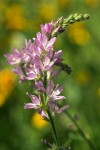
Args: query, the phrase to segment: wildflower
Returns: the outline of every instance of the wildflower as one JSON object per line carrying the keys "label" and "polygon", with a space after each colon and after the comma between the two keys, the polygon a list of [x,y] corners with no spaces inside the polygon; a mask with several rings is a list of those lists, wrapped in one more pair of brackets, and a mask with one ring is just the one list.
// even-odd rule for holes
{"label": "wildflower", "polygon": [[[60,96],[61,91],[62,93],[62,88],[57,84],[55,87],[53,80],[59,73],[63,70],[69,73],[70,73],[70,67],[67,65],[62,63],[62,59],[61,57],[62,53],[62,49],[56,52],[54,49],[54,44],[56,40],[56,37],[65,30],[68,25],[78,21],[82,21],[89,18],[89,14],[84,14],[86,15],[75,13],[77,14],[71,15],[66,19],[65,20],[62,16],[55,24],[52,20],[50,23],[46,23],[45,25],[41,25],[41,29],[42,33],[40,32],[36,33],[36,38],[33,38],[33,41],[29,40],[30,41],[25,41],[25,46],[19,51],[16,49],[14,49],[12,54],[6,54],[5,56],[10,64],[14,66],[13,72],[14,71],[18,76],[19,74],[20,80],[21,82],[27,80],[34,81],[33,84],[35,91],[33,94],[28,94],[31,100],[31,103],[26,103],[24,107],[26,109],[36,109],[40,115],[44,118],[48,118],[49,113],[49,109],[52,112],[56,113],[60,113],[69,107],[66,105],[60,108],[59,107],[57,103],[60,100],[62,100],[66,98],[64,96]],[[57,65],[59,70],[55,70],[55,65]]]}
{"label": "wildflower", "polygon": [[27,109],[31,109],[32,108],[37,109],[40,104],[41,99],[40,101],[40,96],[38,97],[34,95],[28,94],[31,99],[32,103],[29,103],[25,104],[24,108]]}
{"label": "wildflower", "polygon": [[[69,107],[67,106],[69,105],[65,105],[59,108],[58,101],[65,99],[65,97],[61,95],[60,95],[62,91],[62,87],[58,85],[54,85],[54,78],[63,70],[70,74],[71,70],[69,66],[63,63],[62,60],[61,56],[62,54],[62,50],[60,50],[56,52],[54,49],[54,44],[56,40],[56,38],[60,33],[64,32],[66,28],[69,24],[74,24],[72,23],[82,21],[88,19],[89,19],[89,14],[84,14],[86,15],[75,13],[77,14],[71,15],[66,19],[65,20],[62,16],[56,23],[52,22],[44,25],[41,25],[41,29],[42,33],[38,32],[36,35],[36,38],[33,38],[34,42],[30,41],[32,40],[26,41],[24,49],[23,47],[19,53],[19,51],[15,49],[12,54],[6,54],[5,56],[10,64],[15,66],[14,71],[14,72],[18,74],[20,76],[20,80],[22,81],[31,80],[33,84],[33,88],[34,92],[31,94],[27,94],[31,100],[31,102],[27,103],[24,104],[24,108],[27,109],[33,109],[37,110],[38,114],[45,120],[49,120],[51,124],[55,142],[54,146],[49,146],[55,149],[62,149],[64,148],[60,146],[54,121],[53,118],[53,114],[62,112]],[[56,71],[55,66],[59,66],[57,70]],[[47,144],[49,143],[45,141],[43,141]]]}
{"label": "wildflower", "polygon": [[29,98],[30,97],[32,102],[30,103],[25,103],[24,106],[25,109],[37,109],[38,113],[45,119],[45,118],[49,118],[48,117],[46,113],[41,107],[40,104],[41,106],[41,98],[39,94],[39,96],[31,95],[33,94],[28,94]]}

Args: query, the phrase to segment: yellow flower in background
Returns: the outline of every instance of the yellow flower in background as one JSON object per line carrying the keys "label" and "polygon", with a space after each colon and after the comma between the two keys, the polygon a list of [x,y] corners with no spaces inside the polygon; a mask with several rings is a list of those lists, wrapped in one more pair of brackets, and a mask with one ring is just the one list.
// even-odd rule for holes
{"label": "yellow flower in background", "polygon": [[88,6],[96,8],[94,7],[96,7],[100,6],[100,1],[98,0],[85,0],[85,2]]}
{"label": "yellow flower in background", "polygon": [[40,129],[45,127],[47,125],[47,121],[43,120],[41,116],[37,113],[35,113],[34,115],[33,113],[32,120],[31,121],[33,126]]}
{"label": "yellow flower in background", "polygon": [[41,4],[39,10],[39,15],[48,21],[52,20],[54,17],[55,19],[55,17],[57,13],[57,7],[55,3],[51,4]]}
{"label": "yellow flower in background", "polygon": [[85,71],[79,71],[76,76],[77,81],[82,85],[86,85],[90,80],[90,76],[89,72]]}
{"label": "yellow flower in background", "polygon": [[73,25],[69,27],[69,29],[67,33],[68,33],[68,36],[72,42],[78,44],[78,45],[82,45],[86,43],[90,40],[90,36],[88,32],[85,28],[83,23],[77,23],[73,24]]}
{"label": "yellow flower in background", "polygon": [[19,5],[15,4],[10,6],[6,9],[5,17],[6,23],[7,28],[12,29],[19,29],[17,30],[25,29],[27,22],[25,18],[24,17],[23,10],[21,6],[22,5]]}
{"label": "yellow flower in background", "polygon": [[59,5],[61,8],[62,9],[63,9],[69,6],[71,2],[71,0],[58,0]]}
{"label": "yellow flower in background", "polygon": [[11,70],[5,69],[3,70],[1,70],[0,73],[0,107],[3,106],[6,101],[6,100],[11,93],[13,89],[15,82],[16,78],[15,74],[10,71]]}

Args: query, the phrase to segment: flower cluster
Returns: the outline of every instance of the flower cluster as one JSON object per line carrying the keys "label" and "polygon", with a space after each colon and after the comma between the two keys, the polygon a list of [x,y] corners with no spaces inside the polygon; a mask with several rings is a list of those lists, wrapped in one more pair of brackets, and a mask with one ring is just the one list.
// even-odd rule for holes
{"label": "flower cluster", "polygon": [[55,51],[53,46],[56,40],[56,37],[51,37],[51,34],[54,33],[58,32],[59,28],[59,26],[57,26],[54,30],[54,23],[53,21],[49,23],[44,24],[46,25],[41,25],[41,32],[39,32],[36,34],[36,38],[33,38],[33,42],[30,40],[25,42],[25,47],[21,49],[21,51],[16,50],[18,49],[14,49],[12,54],[6,54],[5,56],[7,59],[9,63],[9,64],[14,65],[14,67],[13,71],[17,74],[18,74],[20,78],[20,82],[22,82],[26,80],[30,80],[33,81],[34,85],[34,94],[27,94],[31,99],[31,103],[29,103],[25,104],[24,108],[26,109],[30,109],[32,108],[37,109],[39,114],[44,118],[48,118],[47,112],[48,108],[52,111],[58,113],[62,112],[63,111],[67,108],[67,105],[66,105],[61,108],[60,109],[57,105],[57,101],[59,100],[66,99],[64,98],[66,97],[58,95],[62,92],[62,88],[58,85],[55,86],[53,82],[54,78],[62,71],[61,67],[58,67],[58,69],[54,69],[56,64],[61,62],[62,60],[61,56],[62,54],[62,50],[56,51]]}

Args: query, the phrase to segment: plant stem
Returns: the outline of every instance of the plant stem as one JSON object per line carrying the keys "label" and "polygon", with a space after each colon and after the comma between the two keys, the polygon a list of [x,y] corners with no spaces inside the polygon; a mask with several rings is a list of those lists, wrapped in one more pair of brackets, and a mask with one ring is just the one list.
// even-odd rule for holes
{"label": "plant stem", "polygon": [[55,150],[59,150],[59,142],[56,129],[55,123],[52,115],[50,110],[48,108],[48,112],[47,110],[48,114],[52,128],[53,133],[56,146],[57,149]]}
{"label": "plant stem", "polygon": [[[51,112],[49,108],[48,107],[47,111],[50,121],[53,133],[54,139],[56,146],[56,150],[59,150],[59,142],[58,138],[55,124],[54,119]],[[45,72],[44,77],[44,86],[46,90],[47,88],[47,83],[48,83],[47,79],[47,75]],[[47,102],[47,94],[45,93],[44,92],[45,102]]]}
{"label": "plant stem", "polygon": [[79,133],[80,133],[81,137],[82,136],[89,146],[91,150],[96,150],[95,146],[94,145],[90,139],[88,139],[83,131],[80,127],[72,116],[68,111],[65,111],[66,114],[69,118],[74,124],[77,128]]}

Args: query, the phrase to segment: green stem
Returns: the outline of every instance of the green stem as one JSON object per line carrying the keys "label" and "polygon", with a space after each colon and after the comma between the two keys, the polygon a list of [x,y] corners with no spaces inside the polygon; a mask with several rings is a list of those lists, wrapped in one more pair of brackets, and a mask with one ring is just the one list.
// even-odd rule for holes
{"label": "green stem", "polygon": [[91,150],[96,150],[95,146],[94,145],[90,139],[88,139],[83,131],[80,127],[75,120],[68,111],[65,111],[66,114],[69,118],[74,124],[77,128],[79,133],[80,133],[80,134],[84,139],[89,146]]}
{"label": "green stem", "polygon": [[[56,150],[59,150],[59,142],[58,138],[55,124],[54,119],[51,112],[49,108],[47,108],[47,111],[50,121],[53,133],[54,139],[56,146]],[[47,75],[45,72],[44,77],[44,85],[45,89],[47,89],[47,85],[48,81],[47,80]],[[46,93],[44,93],[44,98],[46,103],[48,98]]]}
{"label": "green stem", "polygon": [[55,150],[59,150],[59,142],[56,129],[55,123],[52,115],[50,110],[46,111],[48,112],[48,114],[52,128],[53,133],[56,146],[57,149]]}

